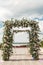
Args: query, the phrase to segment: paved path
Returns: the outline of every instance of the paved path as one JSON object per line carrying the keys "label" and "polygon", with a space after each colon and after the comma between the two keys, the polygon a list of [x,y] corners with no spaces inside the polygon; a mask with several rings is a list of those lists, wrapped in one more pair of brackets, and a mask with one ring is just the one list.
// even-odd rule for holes
{"label": "paved path", "polygon": [[9,61],[3,61],[2,58],[1,54],[2,56],[2,51],[0,49],[0,65],[43,65],[43,49],[41,49],[40,53],[41,53],[39,57],[40,57],[40,60],[36,61],[38,60],[35,61],[35,59],[34,61],[30,54],[28,50],[30,49],[27,48],[17,48],[13,49],[13,55],[11,56]]}

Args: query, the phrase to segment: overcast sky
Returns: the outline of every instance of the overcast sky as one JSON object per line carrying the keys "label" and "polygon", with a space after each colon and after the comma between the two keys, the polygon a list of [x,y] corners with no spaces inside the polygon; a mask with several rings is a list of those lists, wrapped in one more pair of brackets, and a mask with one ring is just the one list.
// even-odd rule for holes
{"label": "overcast sky", "polygon": [[[23,17],[30,19],[37,20],[39,23],[40,29],[42,34],[43,32],[43,0],[0,0],[0,37],[1,39],[0,40],[2,40],[2,35],[3,37],[2,33],[3,34],[2,30],[3,32],[3,25],[1,21],[4,21],[8,19],[15,18],[19,19]],[[43,37],[43,35],[40,36]]]}
{"label": "overcast sky", "polygon": [[0,0],[0,20],[4,20],[10,18],[14,18],[27,17],[42,17],[43,15],[43,0]]}

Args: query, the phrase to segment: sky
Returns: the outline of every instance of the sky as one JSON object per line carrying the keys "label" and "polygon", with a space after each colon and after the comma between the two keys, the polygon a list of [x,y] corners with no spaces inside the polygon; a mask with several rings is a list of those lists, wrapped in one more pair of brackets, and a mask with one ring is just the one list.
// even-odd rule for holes
{"label": "sky", "polygon": [[[26,18],[38,21],[39,23],[40,30],[42,35],[39,35],[42,37],[40,37],[42,40],[43,36],[43,0],[0,0],[0,43],[2,41],[3,31],[4,27],[3,26],[3,21],[7,20],[8,19],[14,18],[15,20],[15,18],[19,19],[24,17],[25,18]],[[20,34],[22,33],[19,33],[15,36],[19,35],[17,36],[21,35],[22,36],[23,34],[24,33]],[[23,38],[24,37],[22,37],[22,38]]]}

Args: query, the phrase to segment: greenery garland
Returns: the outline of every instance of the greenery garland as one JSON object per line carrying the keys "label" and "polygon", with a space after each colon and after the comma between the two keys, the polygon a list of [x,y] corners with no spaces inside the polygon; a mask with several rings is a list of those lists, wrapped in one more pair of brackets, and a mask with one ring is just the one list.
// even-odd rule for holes
{"label": "greenery garland", "polygon": [[[3,39],[3,59],[5,60],[9,60],[9,58],[12,53],[12,49],[13,37],[13,33],[11,31],[12,27],[15,27],[13,28],[18,27],[26,27],[30,26],[31,30],[29,34],[30,38],[29,36],[30,46],[30,52],[32,56],[35,60],[38,60],[39,58],[39,53],[38,53],[40,45],[39,42],[38,35],[39,29],[38,22],[30,20],[32,21],[29,21],[29,20],[22,18],[24,19],[20,20],[15,19],[15,21],[11,21],[13,20],[9,21],[9,20],[5,21],[5,24],[3,25],[5,25]],[[16,32],[17,32],[17,31],[16,30]]]}
{"label": "greenery garland", "polygon": [[33,20],[30,24],[31,26],[30,39],[30,53],[31,53],[33,58],[36,60],[40,59],[39,58],[39,52],[40,46],[39,39],[37,38],[39,38],[38,34],[39,30],[38,22],[34,21]]}
{"label": "greenery garland", "polygon": [[3,38],[3,60],[9,60],[9,58],[12,53],[12,46],[13,38],[13,34],[11,32],[12,27],[12,23],[11,22],[7,20],[4,25],[5,25]]}

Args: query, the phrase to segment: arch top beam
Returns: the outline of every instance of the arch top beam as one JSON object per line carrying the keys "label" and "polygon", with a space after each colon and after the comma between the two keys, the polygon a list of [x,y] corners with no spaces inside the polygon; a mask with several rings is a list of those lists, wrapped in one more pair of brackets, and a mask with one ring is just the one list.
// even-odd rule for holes
{"label": "arch top beam", "polygon": [[13,32],[30,32],[30,30],[13,30]]}

